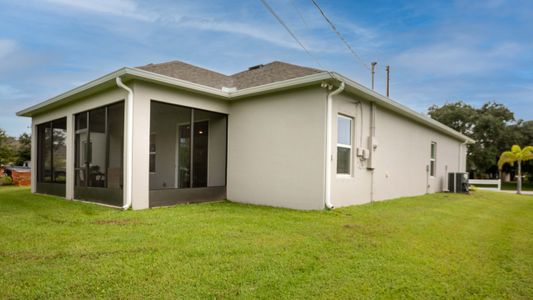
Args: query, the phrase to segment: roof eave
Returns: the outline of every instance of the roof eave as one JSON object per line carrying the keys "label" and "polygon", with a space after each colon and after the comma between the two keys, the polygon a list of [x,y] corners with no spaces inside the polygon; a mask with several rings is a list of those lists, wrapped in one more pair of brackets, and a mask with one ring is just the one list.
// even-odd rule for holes
{"label": "roof eave", "polygon": [[60,105],[61,101],[75,96],[81,93],[100,86],[119,76],[126,74],[126,68],[121,68],[80,86],[79,86],[61,94],[39,103],[22,110],[16,113],[17,116],[31,117],[37,113],[47,110],[52,106]]}
{"label": "roof eave", "polygon": [[456,139],[471,144],[476,142],[469,137],[460,133],[449,127],[425,115],[419,113],[374,91],[344,76],[334,72],[323,72],[320,73],[292,79],[239,90],[235,92],[230,93],[229,98],[234,100],[257,95],[269,92],[273,92],[291,88],[307,86],[326,80],[332,79],[345,82],[349,90],[369,101],[373,102],[392,111],[444,133]]}
{"label": "roof eave", "polygon": [[319,73],[300,77],[271,83],[253,87],[243,89],[233,92],[229,92],[228,99],[234,100],[257,95],[290,89],[307,86],[320,82],[324,80],[331,79],[331,76],[327,72]]}
{"label": "roof eave", "polygon": [[467,143],[475,143],[474,140],[454,130],[443,124],[415,111],[376,92],[342,75],[332,72],[324,72],[253,87],[247,88],[233,92],[226,92],[215,88],[202,85],[156,73],[135,68],[124,67],[45,101],[15,113],[19,116],[31,117],[36,114],[67,103],[77,99],[83,93],[104,85],[109,83],[117,77],[125,76],[129,79],[138,79],[172,87],[176,87],[190,91],[199,93],[222,99],[236,100],[242,98],[294,88],[308,86],[326,80],[334,78],[336,80],[345,82],[351,92],[363,97],[380,105],[418,122],[426,125]]}
{"label": "roof eave", "polygon": [[379,105],[406,117],[430,127],[469,144],[475,143],[475,140],[423,114],[417,112],[370,89],[344,76],[337,73],[332,73],[337,80],[345,82],[351,92],[362,96],[368,100],[374,102]]}
{"label": "roof eave", "polygon": [[53,108],[66,104],[79,98],[81,94],[88,93],[111,83],[114,85],[114,78],[123,76],[127,78],[124,79],[139,79],[144,81],[151,82],[173,87],[178,87],[190,91],[208,95],[220,98],[227,98],[229,94],[218,89],[186,81],[155,73],[135,68],[125,67],[107,74],[87,83],[72,89],[66,92],[15,113],[18,116],[30,117]]}

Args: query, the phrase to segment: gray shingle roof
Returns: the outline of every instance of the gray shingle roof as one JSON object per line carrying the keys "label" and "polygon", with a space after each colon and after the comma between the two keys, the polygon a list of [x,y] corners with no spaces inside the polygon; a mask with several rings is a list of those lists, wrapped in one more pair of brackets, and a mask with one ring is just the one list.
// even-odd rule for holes
{"label": "gray shingle roof", "polygon": [[232,88],[243,89],[295,78],[320,73],[324,71],[317,69],[289,64],[284,62],[276,61],[266,64],[252,67],[247,70],[231,75],[226,75],[179,61],[171,61],[166,63],[154,64],[136,67],[140,69],[195,83],[219,89],[223,87]]}

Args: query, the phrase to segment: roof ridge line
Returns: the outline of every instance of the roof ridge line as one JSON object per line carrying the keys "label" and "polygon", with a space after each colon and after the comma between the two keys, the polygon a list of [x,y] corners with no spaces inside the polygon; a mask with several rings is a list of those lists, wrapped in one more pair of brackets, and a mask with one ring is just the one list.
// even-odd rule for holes
{"label": "roof ridge line", "polygon": [[137,68],[142,69],[143,67],[152,66],[156,66],[167,65],[175,63],[179,63],[187,65],[195,68],[200,69],[221,75],[227,77],[231,77],[231,75],[229,75],[204,67],[200,66],[187,62],[179,60],[171,60],[173,61],[169,61],[160,63],[151,63],[144,65],[140,66],[136,66],[133,68]]}

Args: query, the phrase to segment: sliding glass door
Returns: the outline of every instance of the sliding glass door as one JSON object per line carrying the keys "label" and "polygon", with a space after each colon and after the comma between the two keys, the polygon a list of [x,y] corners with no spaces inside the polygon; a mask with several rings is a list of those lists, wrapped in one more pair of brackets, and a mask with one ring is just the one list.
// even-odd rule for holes
{"label": "sliding glass door", "polygon": [[123,157],[124,123],[124,103],[121,102],[77,114],[75,118],[75,198],[120,206],[123,202],[122,194],[123,184]]}
{"label": "sliding glass door", "polygon": [[[177,188],[186,188],[191,187],[191,170],[194,169],[192,184],[192,187],[207,187],[208,136],[208,121],[203,121],[199,122],[194,122],[194,139],[193,151],[190,150],[191,136],[191,125],[180,125],[178,128],[178,154],[177,152],[178,172],[177,174],[178,182]],[[193,165],[191,169],[191,158],[193,158]]]}
{"label": "sliding glass door", "polygon": [[199,201],[203,198],[210,201],[208,194],[215,190],[225,192],[226,172],[226,141],[227,115],[153,101],[151,105],[150,143],[150,205],[153,206],[183,202]]}
{"label": "sliding glass door", "polygon": [[208,179],[208,136],[209,125],[208,121],[199,121],[194,123],[194,133],[193,158],[194,158],[193,165],[193,187],[206,187]]}

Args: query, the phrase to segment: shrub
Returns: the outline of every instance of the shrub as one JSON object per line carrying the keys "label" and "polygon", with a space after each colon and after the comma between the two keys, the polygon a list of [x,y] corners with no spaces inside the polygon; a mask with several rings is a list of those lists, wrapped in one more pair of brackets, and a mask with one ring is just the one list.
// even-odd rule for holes
{"label": "shrub", "polygon": [[12,185],[13,183],[13,181],[11,177],[9,176],[4,176],[0,177],[0,185]]}

